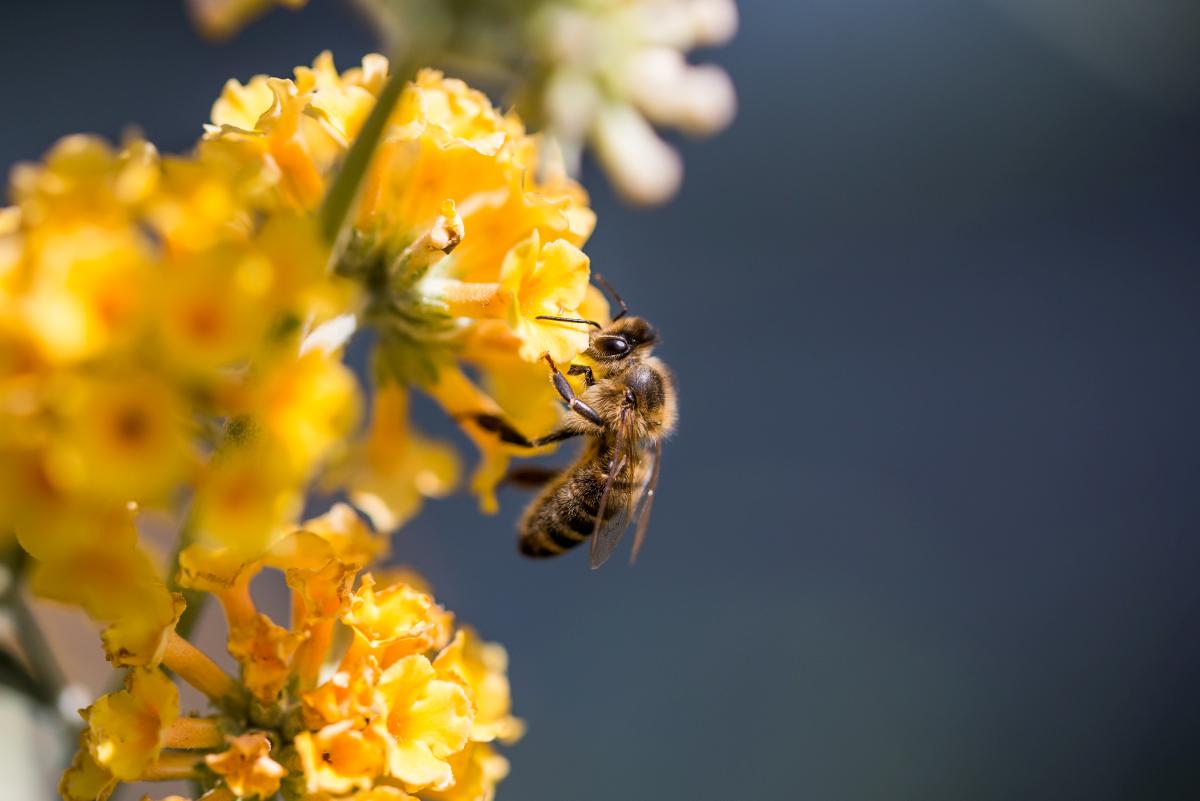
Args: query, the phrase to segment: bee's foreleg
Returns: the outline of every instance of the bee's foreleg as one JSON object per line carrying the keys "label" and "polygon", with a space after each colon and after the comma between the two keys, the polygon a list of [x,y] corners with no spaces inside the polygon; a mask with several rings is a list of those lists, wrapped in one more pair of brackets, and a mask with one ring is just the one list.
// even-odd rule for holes
{"label": "bee's foreleg", "polygon": [[596,381],[594,377],[592,367],[584,365],[572,364],[567,371],[567,375],[583,375],[586,386],[590,387],[595,385]]}
{"label": "bee's foreleg", "polygon": [[544,356],[551,369],[553,382],[556,390],[567,404],[571,410],[583,417],[597,426],[603,426],[603,422],[599,415],[587,404],[576,397],[569,383],[548,355]]}

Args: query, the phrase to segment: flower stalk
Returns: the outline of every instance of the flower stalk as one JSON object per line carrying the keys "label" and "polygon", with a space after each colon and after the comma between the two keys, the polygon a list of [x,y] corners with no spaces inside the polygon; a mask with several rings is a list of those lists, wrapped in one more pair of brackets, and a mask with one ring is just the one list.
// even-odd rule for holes
{"label": "flower stalk", "polygon": [[167,752],[160,755],[156,761],[149,765],[140,778],[144,781],[179,781],[199,778],[199,769],[203,763],[201,758],[193,752]]}
{"label": "flower stalk", "polygon": [[216,703],[223,704],[237,703],[241,694],[239,684],[227,674],[209,657],[173,630],[167,636],[166,644],[161,663]]}
{"label": "flower stalk", "polygon": [[189,717],[178,717],[163,731],[163,747],[175,749],[209,749],[219,747],[224,741],[224,736],[219,719],[212,717]]}
{"label": "flower stalk", "polygon": [[[0,592],[0,613],[7,612],[11,619],[17,642],[29,667],[28,671],[21,670],[21,675],[6,682],[10,688],[22,692],[38,703],[51,708],[55,707],[67,683],[52,650],[28,604],[22,596],[22,586],[25,571],[31,560],[26,552],[19,547],[10,547],[0,570],[2,585]],[[13,670],[19,670],[18,666],[13,665]]]}
{"label": "flower stalk", "polygon": [[343,251],[351,229],[350,224],[364,181],[378,145],[386,129],[387,123],[406,85],[420,64],[413,53],[411,58],[396,58],[393,63],[393,68],[370,113],[346,155],[342,165],[322,202],[318,216],[320,233],[333,250],[335,264],[337,255]]}
{"label": "flower stalk", "polygon": [[166,585],[171,591],[183,594],[186,605],[175,630],[181,638],[186,638],[192,631],[200,619],[200,614],[208,600],[205,594],[180,586],[178,580],[180,555],[195,542],[195,528],[191,512],[189,512],[181,527],[170,556],[166,576]]}

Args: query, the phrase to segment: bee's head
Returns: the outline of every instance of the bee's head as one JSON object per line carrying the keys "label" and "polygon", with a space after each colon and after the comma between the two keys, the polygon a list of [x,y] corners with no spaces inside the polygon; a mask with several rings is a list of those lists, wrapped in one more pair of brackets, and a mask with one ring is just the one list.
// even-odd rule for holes
{"label": "bee's head", "polygon": [[591,320],[552,316],[539,316],[540,319],[569,323],[585,324],[593,327],[585,355],[594,361],[602,363],[615,363],[627,358],[636,352],[647,355],[658,339],[657,329],[644,318],[629,315],[627,305],[601,275],[597,274],[593,277],[616,301],[621,310],[607,327]]}
{"label": "bee's head", "polygon": [[658,337],[657,329],[645,319],[637,316],[619,316],[615,321],[592,333],[586,355],[597,362],[610,362],[622,360],[636,352],[645,355],[657,343]]}

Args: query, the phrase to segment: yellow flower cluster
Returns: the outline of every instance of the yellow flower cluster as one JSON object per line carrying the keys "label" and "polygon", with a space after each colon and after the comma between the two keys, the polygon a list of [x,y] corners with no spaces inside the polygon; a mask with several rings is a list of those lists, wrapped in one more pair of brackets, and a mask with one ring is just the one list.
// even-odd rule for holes
{"label": "yellow flower cluster", "polygon": [[302,488],[351,428],[357,416],[357,382],[334,352],[298,348],[304,328],[348,303],[354,287],[327,272],[328,252],[311,219],[271,201],[269,174],[220,143],[206,144],[188,158],[163,158],[147,143],[133,140],[118,152],[95,138],[76,136],[62,140],[41,164],[19,166],[12,175],[13,207],[3,210],[0,238],[0,532],[12,532],[37,562],[32,582],[44,595],[80,604],[98,620],[119,620],[125,610],[150,605],[169,618],[174,604],[153,577],[150,558],[139,549],[128,511],[132,507],[175,509],[191,489],[196,525],[203,537],[255,549],[299,512]]}
{"label": "yellow flower cluster", "polygon": [[[290,801],[383,800],[489,801],[509,766],[492,743],[511,743],[522,735],[522,722],[512,716],[505,653],[500,646],[481,642],[470,628],[455,628],[454,620],[414,578],[380,581],[359,571],[387,545],[348,506],[340,505],[277,541],[258,558],[246,561],[228,548],[189,547],[181,560],[181,584],[215,595],[223,606],[228,628],[228,648],[241,670],[236,680],[175,632],[174,623],[140,615],[144,649],[109,651],[114,660],[129,667],[124,689],[103,696],[82,713],[86,724],[79,751],[59,786],[66,801],[104,801],[119,782],[191,779],[204,788],[206,801],[281,795]],[[257,610],[250,589],[252,580],[264,567],[282,572],[292,593],[291,625],[285,628]],[[209,716],[182,715],[177,687],[166,675],[164,667],[209,697],[215,706]]]}

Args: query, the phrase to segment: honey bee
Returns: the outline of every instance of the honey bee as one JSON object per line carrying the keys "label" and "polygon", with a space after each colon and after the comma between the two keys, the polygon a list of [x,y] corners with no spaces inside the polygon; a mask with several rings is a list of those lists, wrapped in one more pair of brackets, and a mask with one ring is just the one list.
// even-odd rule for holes
{"label": "honey bee", "polygon": [[532,558],[557,556],[591,538],[590,565],[594,570],[607,561],[633,521],[637,521],[630,562],[634,561],[643,543],[660,473],[662,440],[673,431],[678,413],[672,375],[661,361],[649,354],[659,339],[656,328],[643,318],[630,315],[624,302],[598,274],[595,279],[613,296],[621,310],[607,327],[590,320],[545,316],[538,319],[592,326],[588,346],[582,355],[589,364],[571,364],[566,375],[582,375],[586,388],[579,396],[547,354],[553,385],[567,407],[559,426],[544,437],[530,440],[497,415],[473,415],[475,422],[507,443],[534,448],[582,435],[587,441],[574,465],[559,471],[520,467],[509,474],[511,483],[544,487],[526,509],[519,523],[519,552]]}

